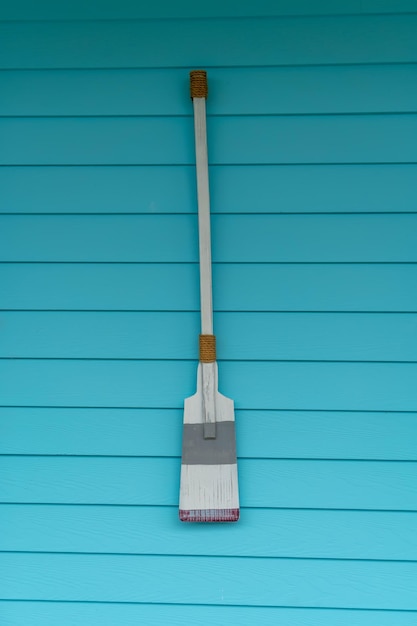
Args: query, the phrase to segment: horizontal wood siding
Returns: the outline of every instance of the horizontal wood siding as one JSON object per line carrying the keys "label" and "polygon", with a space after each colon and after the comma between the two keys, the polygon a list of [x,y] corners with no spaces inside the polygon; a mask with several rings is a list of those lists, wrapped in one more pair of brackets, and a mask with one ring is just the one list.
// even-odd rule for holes
{"label": "horizontal wood siding", "polygon": [[[417,559],[417,539],[413,528],[414,512],[380,511],[313,510],[269,508],[245,508],[245,521],[232,531],[225,525],[220,526],[214,536],[211,526],[187,527],[172,524],[172,506],[136,506],[78,505],[4,505],[1,523],[1,550],[7,551],[11,548],[22,551],[53,552],[66,552],[70,540],[73,553],[98,553],[178,555],[198,556],[202,554],[245,557],[331,559],[366,559],[371,560],[390,559],[410,562]],[[247,542],[249,527],[255,527],[260,530]],[[154,533],[157,526],[159,533]]]}
{"label": "horizontal wood siding", "polygon": [[[300,606],[300,590],[311,607],[317,602],[317,594],[328,596],[329,608],[367,608],[371,605],[378,609],[404,608],[413,610],[415,606],[415,591],[416,563],[399,563],[342,561],[344,562],[252,558],[249,562],[251,577],[243,570],[241,559],[236,557],[205,557],[204,568],[204,587],[201,583],[201,558],[190,557],[130,555],[20,554],[1,556],[2,569],[11,572],[15,568],[15,574],[3,583],[3,591],[12,599],[25,599],[30,592],[41,599],[59,600],[65,594],[68,601],[101,601],[104,593],[108,601],[133,602],[159,602],[162,586],[166,602],[174,604],[210,604],[237,605],[241,600],[242,594],[251,599],[253,606],[273,606],[289,602],[294,606]],[[44,576],[33,577],[32,571],[44,572]],[[219,569],[223,572],[223,587],[219,582]],[[396,586],[392,585],[390,578],[395,576]],[[340,577],[346,582],[342,587],[339,582]]]}
{"label": "horizontal wood siding", "polygon": [[[240,164],[299,164],[402,163],[414,163],[417,159],[417,147],[413,140],[417,132],[417,115],[409,114],[370,116],[320,116],[256,117],[252,116],[216,117],[211,121],[211,161],[215,165]],[[191,138],[192,122],[187,118],[155,117],[85,118],[5,118],[0,119],[0,136],[5,146],[2,151],[0,165],[138,165],[155,164],[164,165],[171,162],[175,165],[192,164],[194,158]]]}
{"label": "horizontal wood siding", "polygon": [[[289,362],[259,361],[251,362],[237,361],[222,363],[221,376],[223,393],[236,399],[236,408],[255,409],[340,410],[415,411],[415,398],[411,391],[417,372],[417,363],[399,363]],[[4,359],[0,363],[4,405],[16,406],[49,406],[174,408],[180,404],[179,391],[185,396],[193,394],[195,363],[191,361],[81,360],[60,360]],[[154,382],[159,373],[164,381],[164,395]],[[22,387],[22,379],[29,383]]]}
{"label": "horizontal wood siding", "polygon": [[[417,268],[415,264],[336,264],[308,263],[272,264],[214,264],[214,298],[216,311],[241,311],[278,312],[282,311],[405,312],[415,313],[417,309],[417,293],[414,287],[417,280]],[[23,263],[0,263],[0,276],[4,289],[0,296],[0,306],[5,309],[32,310],[60,310],[195,311],[199,311],[198,265],[182,263],[123,264],[103,263],[77,264],[59,263]]]}
{"label": "horizontal wood siding", "polygon": [[[55,455],[167,457],[177,457],[181,446],[181,433],[178,426],[182,420],[182,406],[175,409],[148,408],[9,407],[0,409],[0,421],[4,454],[13,455]],[[417,461],[416,412],[401,412],[355,411],[347,415],[345,411],[250,410],[237,409],[239,424],[237,431],[240,458],[264,458],[376,460]],[[147,438],[141,436],[146,421]],[[270,432],[277,432],[276,437],[270,438]]]}
{"label": "horizontal wood siding", "polygon": [[[401,215],[228,215],[214,215],[212,221],[213,241],[213,262],[217,264],[231,263],[415,263],[417,259],[417,214]],[[198,252],[196,241],[196,214],[185,215],[87,216],[0,216],[0,262],[127,263],[198,263]]]}
{"label": "horizontal wood siding", "polygon": [[[303,312],[279,313],[216,312],[217,348],[219,361],[253,360],[370,361],[414,362],[417,348],[417,321],[414,313],[307,313]],[[198,312],[92,311],[1,311],[0,323],[5,332],[2,344],[3,358],[28,358],[137,359],[140,348],[140,359],[171,359],[195,360],[196,340],[200,321]]]}
{"label": "horizontal wood siding", "polygon": [[[414,212],[417,204],[417,189],[415,184],[417,164],[394,164],[292,165],[231,165],[210,167],[212,213],[273,213],[389,213]],[[114,214],[127,213],[142,214],[195,213],[195,173],[192,166],[89,166],[48,166],[0,166],[0,181],[2,186],[1,213],[94,214]]]}
{"label": "horizontal wood siding", "polygon": [[[0,7],[0,453],[0,624],[7,626],[102,626],[148,624],[328,626],[414,626],[417,618],[417,385],[417,110],[417,6],[415,0],[370,0],[345,2],[294,0],[133,3],[127,0],[61,2],[18,0]],[[199,66],[209,70],[208,131],[212,211],[214,303],[221,390],[235,400],[241,515],[238,525],[182,525],[177,519],[183,399],[194,392],[199,324],[198,250],[192,109],[188,92],[188,71]]]}
{"label": "horizontal wood siding", "polygon": [[[270,18],[232,19],[218,19],[83,21],[13,21],[0,23],[0,36],[2,40],[2,53],[0,59],[0,68],[13,69],[144,68],[203,66],[207,67],[230,66],[244,67],[249,66],[385,63],[408,63],[417,61],[415,38],[417,16],[416,12],[405,15],[359,15]],[[260,42],[254,47],[246,45],[248,41]],[[109,47],[109,41],[118,43]]]}
{"label": "horizontal wood siding", "polygon": [[17,20],[21,19],[36,20],[52,19],[57,20],[122,19],[171,18],[181,18],[200,17],[204,18],[225,16],[229,17],[276,16],[296,15],[359,14],[409,13],[415,10],[415,0],[352,0],[348,3],[342,2],[335,3],[334,0],[323,0],[312,4],[310,0],[258,0],[255,7],[252,0],[211,0],[211,2],[197,5],[192,0],[177,0],[174,5],[168,0],[157,0],[150,4],[140,3],[133,3],[129,0],[120,0],[116,3],[112,0],[91,0],[87,4],[81,0],[64,0],[58,4],[51,0],[39,0],[35,8],[31,0],[17,0],[12,4],[6,4],[0,8],[0,20]]}
{"label": "horizontal wood siding", "polygon": [[[214,68],[210,70],[210,103],[209,118],[215,115],[286,115],[390,113],[415,113],[417,67],[413,64],[395,65],[386,64],[374,65],[337,65],[240,68]],[[4,95],[0,104],[0,114],[14,116],[123,116],[190,115],[190,104],[183,94],[187,79],[184,69],[101,69],[37,70],[11,70],[0,74],[0,87]],[[279,85],[279,90],[271,89],[271,83]]]}
{"label": "horizontal wood siding", "polygon": [[259,607],[205,606],[193,605],[165,606],[167,605],[123,603],[112,604],[76,602],[25,602],[9,601],[5,606],[4,614],[11,624],[24,624],[29,619],[34,626],[67,622],[77,626],[84,626],[84,624],[101,624],[107,626],[113,626],[115,621],[122,620],[126,626],[136,626],[138,622],[143,621],[152,626],[159,626],[169,613],[170,623],[176,626],[182,626],[184,620],[199,626],[215,623],[224,626],[234,622],[247,626],[251,626],[260,621],[267,626],[274,626],[280,619],[288,626],[316,626],[318,619],[321,626],[332,626],[336,623],[340,626],[351,626],[353,614],[356,624],[363,626],[415,626],[415,616],[413,612],[405,612],[377,610],[355,610],[354,612],[345,610]]}
{"label": "horizontal wood siding", "polygon": [[[417,497],[415,487],[417,472],[415,461],[368,461],[259,459],[241,459],[239,467],[242,497],[246,507],[280,508],[359,509],[370,510],[415,511],[417,507]],[[96,504],[150,506],[164,505],[173,507],[177,505],[178,474],[180,466],[180,458],[92,457],[52,457],[36,456],[21,457],[9,456],[2,459],[2,492],[6,502],[66,504]],[[176,510],[171,510],[172,524],[176,521]]]}

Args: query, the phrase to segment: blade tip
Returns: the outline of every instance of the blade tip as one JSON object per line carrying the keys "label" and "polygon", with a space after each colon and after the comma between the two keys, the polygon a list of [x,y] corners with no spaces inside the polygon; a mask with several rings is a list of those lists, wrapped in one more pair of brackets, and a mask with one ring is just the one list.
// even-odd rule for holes
{"label": "blade tip", "polygon": [[185,522],[235,522],[239,520],[240,512],[240,508],[234,508],[232,509],[195,509],[189,510],[179,509],[179,515],[180,521]]}

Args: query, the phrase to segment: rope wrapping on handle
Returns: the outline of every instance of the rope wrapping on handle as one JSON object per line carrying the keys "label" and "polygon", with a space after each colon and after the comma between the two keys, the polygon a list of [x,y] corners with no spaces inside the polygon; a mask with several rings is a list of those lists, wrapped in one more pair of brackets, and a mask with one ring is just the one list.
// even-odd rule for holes
{"label": "rope wrapping on handle", "polygon": [[201,334],[199,337],[199,361],[202,363],[211,363],[216,361],[216,339],[215,335],[211,335]]}
{"label": "rope wrapping on handle", "polygon": [[190,90],[191,98],[207,98],[208,94],[208,90],[207,75],[206,71],[202,70],[195,70],[190,72]]}

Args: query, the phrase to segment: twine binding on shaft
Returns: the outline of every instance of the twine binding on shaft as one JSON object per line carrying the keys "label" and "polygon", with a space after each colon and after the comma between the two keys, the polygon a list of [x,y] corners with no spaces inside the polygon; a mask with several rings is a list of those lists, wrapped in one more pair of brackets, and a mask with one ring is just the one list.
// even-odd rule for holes
{"label": "twine binding on shaft", "polygon": [[201,363],[210,363],[216,361],[216,339],[215,335],[199,335],[199,359]]}
{"label": "twine binding on shaft", "polygon": [[207,98],[208,94],[207,73],[203,70],[195,70],[190,72],[190,88],[191,98]]}

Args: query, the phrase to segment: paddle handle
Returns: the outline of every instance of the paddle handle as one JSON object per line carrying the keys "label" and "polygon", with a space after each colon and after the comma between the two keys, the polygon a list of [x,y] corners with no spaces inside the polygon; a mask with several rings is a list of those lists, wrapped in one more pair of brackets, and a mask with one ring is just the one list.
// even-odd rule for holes
{"label": "paddle handle", "polygon": [[198,210],[199,241],[200,277],[201,323],[201,335],[213,335],[212,273],[210,213],[207,137],[206,120],[206,100],[208,92],[206,71],[201,70],[190,71],[190,87],[191,97],[193,101],[194,115],[195,145]]}

